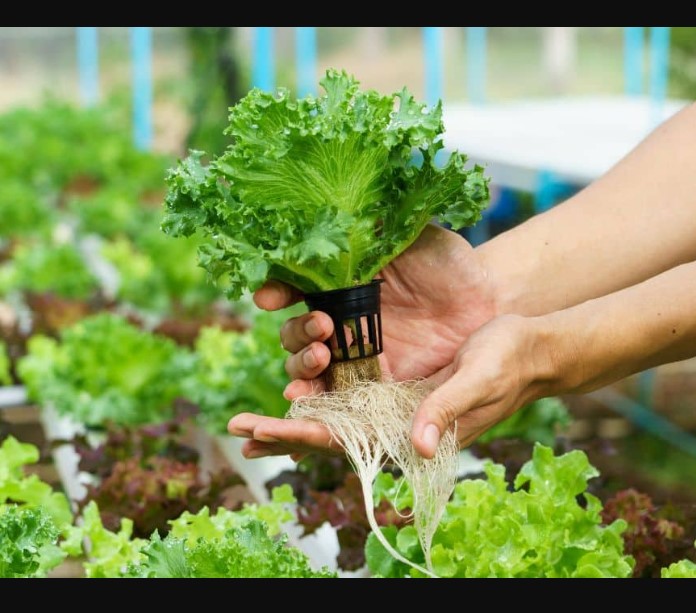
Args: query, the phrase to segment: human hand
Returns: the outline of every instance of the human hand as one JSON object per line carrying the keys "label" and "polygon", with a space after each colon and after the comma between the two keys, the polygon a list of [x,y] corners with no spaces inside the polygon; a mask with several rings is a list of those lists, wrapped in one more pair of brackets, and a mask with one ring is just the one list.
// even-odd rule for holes
{"label": "human hand", "polygon": [[[381,291],[384,352],[379,357],[383,372],[396,380],[430,377],[451,364],[464,340],[495,314],[495,297],[488,277],[472,247],[459,235],[451,231],[432,225],[427,227],[415,243],[382,271],[381,276],[384,280]],[[285,366],[293,380],[284,391],[288,399],[323,391],[323,381],[318,377],[330,362],[330,352],[323,342],[333,334],[333,323],[327,314],[317,311],[288,320],[281,331],[282,345],[292,353]],[[231,434],[251,439],[242,448],[246,457],[293,453],[298,454],[313,450],[341,451],[326,429],[317,423],[294,420],[283,420],[246,413],[234,417],[227,426]],[[271,281],[253,295],[258,307],[268,310],[278,310],[300,300],[302,295],[286,285]]]}

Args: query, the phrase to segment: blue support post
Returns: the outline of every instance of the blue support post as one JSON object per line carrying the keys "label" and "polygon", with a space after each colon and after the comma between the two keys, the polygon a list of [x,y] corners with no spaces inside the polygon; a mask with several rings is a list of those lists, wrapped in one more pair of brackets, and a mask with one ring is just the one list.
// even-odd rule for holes
{"label": "blue support post", "polygon": [[252,85],[266,91],[272,91],[275,86],[275,73],[273,31],[273,27],[255,27],[255,34],[253,52]]}
{"label": "blue support post", "polygon": [[83,104],[87,106],[92,106],[98,101],[99,95],[99,66],[98,43],[98,33],[96,27],[76,27],[77,41],[77,53],[79,80],[80,97]]}
{"label": "blue support post", "polygon": [[640,95],[643,91],[643,56],[644,52],[643,37],[643,27],[624,27],[624,69],[625,91],[626,95]]}
{"label": "blue support post", "polygon": [[466,236],[471,245],[474,247],[478,246],[490,239],[490,222],[488,217],[484,214],[480,220],[473,226],[467,229],[467,234]]}
{"label": "blue support post", "polygon": [[316,37],[316,27],[296,27],[296,44],[297,86],[298,96],[303,97],[310,94],[316,94],[316,70],[317,60]]}
{"label": "blue support post", "polygon": [[152,142],[152,99],[153,95],[152,78],[152,33],[150,27],[131,27],[131,36],[132,71],[133,87],[133,121],[134,139],[136,146],[140,149],[149,149]]}
{"label": "blue support post", "polygon": [[640,372],[637,376],[637,384],[638,388],[637,393],[639,403],[648,408],[652,408],[653,404],[653,398],[656,379],[656,373],[655,369],[652,369]]}
{"label": "blue support post", "polygon": [[535,213],[541,213],[551,208],[558,202],[570,196],[575,188],[552,172],[547,170],[539,170],[537,178],[537,186],[534,195],[534,203]]}
{"label": "blue support post", "polygon": [[469,98],[474,104],[481,104],[485,102],[486,96],[485,89],[487,73],[487,27],[466,27],[466,34],[467,76],[467,90]]}
{"label": "blue support post", "polygon": [[650,68],[649,91],[651,103],[651,122],[653,127],[662,121],[662,113],[667,95],[667,90],[669,70],[670,27],[650,27]]}
{"label": "blue support post", "polygon": [[444,45],[442,27],[423,27],[425,63],[425,98],[428,105],[435,105],[439,100],[443,98],[443,76],[444,72],[443,49]]}

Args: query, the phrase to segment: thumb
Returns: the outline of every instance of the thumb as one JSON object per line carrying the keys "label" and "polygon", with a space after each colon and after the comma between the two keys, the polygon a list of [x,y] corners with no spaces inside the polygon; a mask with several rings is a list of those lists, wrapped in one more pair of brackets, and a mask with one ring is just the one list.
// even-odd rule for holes
{"label": "thumb", "polygon": [[426,459],[431,459],[435,454],[442,435],[456,420],[477,405],[478,398],[471,394],[472,387],[471,382],[460,370],[447,380],[424,399],[414,414],[412,425],[411,439],[416,451]]}

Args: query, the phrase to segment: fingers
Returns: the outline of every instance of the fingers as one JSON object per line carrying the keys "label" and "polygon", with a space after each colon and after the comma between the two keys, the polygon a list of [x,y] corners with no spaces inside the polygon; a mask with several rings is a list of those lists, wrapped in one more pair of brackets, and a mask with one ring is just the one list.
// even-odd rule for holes
{"label": "fingers", "polygon": [[288,400],[291,401],[303,396],[315,395],[324,391],[325,391],[326,387],[323,379],[313,379],[309,380],[297,379],[290,382],[286,387],[282,395]]}
{"label": "fingers", "polygon": [[315,341],[323,342],[333,334],[334,329],[332,320],[327,314],[320,311],[314,311],[289,319],[283,325],[280,332],[282,346],[288,351],[295,354]]}
{"label": "fingers", "polygon": [[286,371],[293,380],[298,379],[302,379],[309,380],[318,377],[326,368],[330,363],[331,355],[330,351],[327,346],[319,342],[315,342],[299,352],[292,355],[286,360],[285,367]]}
{"label": "fingers", "polygon": [[250,439],[243,447],[245,457],[262,457],[266,455],[279,455],[298,452],[303,453],[313,451],[341,453],[341,446],[331,435],[327,428],[317,422],[267,417],[249,413],[241,413],[230,420],[228,424],[228,430],[230,434]]}
{"label": "fingers", "polygon": [[264,310],[273,311],[285,308],[297,302],[301,299],[301,294],[289,285],[273,280],[269,280],[259,289],[253,295],[253,300],[258,307]]}
{"label": "fingers", "polygon": [[472,390],[481,390],[480,386],[472,386],[469,378],[460,371],[456,373],[426,397],[416,411],[413,418],[411,435],[413,444],[420,455],[427,459],[431,459],[435,454],[442,434],[459,418],[475,407],[480,406],[482,399],[476,395],[472,395]]}

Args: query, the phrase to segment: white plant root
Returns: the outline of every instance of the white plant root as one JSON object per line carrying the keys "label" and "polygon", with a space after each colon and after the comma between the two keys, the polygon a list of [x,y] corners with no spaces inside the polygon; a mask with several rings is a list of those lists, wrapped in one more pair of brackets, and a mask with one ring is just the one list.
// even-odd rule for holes
{"label": "white plant root", "polygon": [[[433,536],[456,483],[457,473],[458,445],[453,431],[448,431],[443,435],[434,458],[430,460],[422,458],[414,448],[410,438],[412,417],[417,407],[431,389],[422,382],[377,382],[367,381],[357,383],[348,389],[297,398],[292,405],[286,417],[320,422],[328,428],[335,440],[341,444],[361,481],[368,522],[376,537],[393,557],[429,576],[434,577],[430,553]],[[386,462],[393,462],[402,472],[412,489],[414,503],[412,511],[414,523],[426,561],[427,569],[411,562],[392,547],[381,532],[374,515],[373,494],[374,481]]]}

